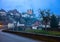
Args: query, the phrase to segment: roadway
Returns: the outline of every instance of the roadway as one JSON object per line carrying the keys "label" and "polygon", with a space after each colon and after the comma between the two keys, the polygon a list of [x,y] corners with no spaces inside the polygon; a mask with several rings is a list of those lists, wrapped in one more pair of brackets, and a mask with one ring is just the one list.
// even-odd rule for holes
{"label": "roadway", "polygon": [[0,42],[43,42],[41,41],[35,40],[33,39],[20,36],[18,36],[13,34],[2,32],[0,29]]}

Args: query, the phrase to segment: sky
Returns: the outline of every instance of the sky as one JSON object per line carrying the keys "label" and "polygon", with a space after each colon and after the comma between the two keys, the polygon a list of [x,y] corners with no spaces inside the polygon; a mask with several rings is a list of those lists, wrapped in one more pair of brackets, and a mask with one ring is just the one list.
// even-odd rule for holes
{"label": "sky", "polygon": [[52,12],[53,12],[58,15],[60,14],[60,0],[0,0],[0,10],[2,8],[6,10],[11,10],[16,9],[22,12],[26,11],[28,9],[34,9],[34,10],[36,13],[39,8],[42,9],[50,9],[51,11]]}

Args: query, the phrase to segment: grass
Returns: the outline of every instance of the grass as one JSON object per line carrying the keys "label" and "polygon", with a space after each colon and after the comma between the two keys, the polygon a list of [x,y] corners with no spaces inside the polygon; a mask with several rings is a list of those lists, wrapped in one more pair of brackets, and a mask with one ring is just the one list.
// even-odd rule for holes
{"label": "grass", "polygon": [[26,32],[34,33],[39,34],[46,34],[51,35],[60,36],[60,32],[55,31],[51,31],[39,30],[26,30]]}

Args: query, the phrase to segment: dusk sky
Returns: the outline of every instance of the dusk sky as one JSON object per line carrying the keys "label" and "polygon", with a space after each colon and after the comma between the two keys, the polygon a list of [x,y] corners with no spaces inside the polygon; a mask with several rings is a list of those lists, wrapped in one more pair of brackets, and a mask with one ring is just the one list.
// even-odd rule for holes
{"label": "dusk sky", "polygon": [[16,9],[20,11],[26,11],[28,9],[34,9],[34,11],[36,11],[40,8],[41,9],[49,9],[56,14],[60,14],[60,0],[0,0],[0,10],[2,8],[6,10],[9,10]]}

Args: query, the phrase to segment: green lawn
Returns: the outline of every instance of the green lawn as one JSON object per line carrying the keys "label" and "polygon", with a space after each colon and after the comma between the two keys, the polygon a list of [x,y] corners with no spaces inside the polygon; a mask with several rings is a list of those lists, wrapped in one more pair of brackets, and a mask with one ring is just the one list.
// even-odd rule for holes
{"label": "green lawn", "polygon": [[51,35],[60,36],[60,32],[55,31],[51,31],[39,30],[26,30],[26,32],[29,32],[39,34],[46,34]]}

